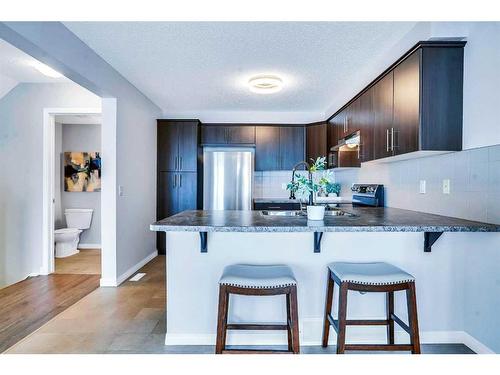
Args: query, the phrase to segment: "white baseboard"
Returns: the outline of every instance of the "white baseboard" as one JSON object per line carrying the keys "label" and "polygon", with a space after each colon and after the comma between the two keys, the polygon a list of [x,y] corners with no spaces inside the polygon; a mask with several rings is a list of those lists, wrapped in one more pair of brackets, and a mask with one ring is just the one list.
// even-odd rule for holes
{"label": "white baseboard", "polygon": [[478,354],[496,354],[494,351],[484,344],[466,332],[462,332],[463,336],[462,339],[462,343],[469,347],[472,350]]}
{"label": "white baseboard", "polygon": [[156,257],[158,255],[158,251],[156,250],[150,254],[119,276],[118,276],[116,280],[112,279],[106,279],[100,278],[100,287],[116,287],[125,281],[146,264]]}
{"label": "white baseboard", "polygon": [[101,249],[101,244],[83,243],[79,243],[78,246],[79,249]]}
{"label": "white baseboard", "polygon": [[[490,354],[495,353],[491,349],[464,331],[420,331],[420,340],[422,344],[441,344],[458,343],[466,345],[475,352],[479,354]],[[228,332],[227,341],[227,345],[286,345],[287,341],[286,332],[281,333],[257,332],[259,331],[239,332]],[[385,327],[363,327],[353,326],[348,328],[346,341],[353,344],[380,343],[386,343],[386,336]],[[165,345],[215,345],[216,334],[187,334],[167,333],[165,339]],[[322,325],[322,320],[315,318],[308,318],[300,321],[300,327],[308,326],[307,332],[315,332],[315,336],[305,337],[302,330],[300,334],[301,346],[316,346],[321,345]],[[396,343],[409,343],[409,335],[404,331],[398,329],[395,333],[395,339]],[[331,345],[335,345],[336,341],[336,333],[332,328],[330,332],[330,340]]]}
{"label": "white baseboard", "polygon": [[158,251],[156,250],[150,254],[133,266],[126,271],[117,278],[117,284],[119,285],[125,281],[141,268],[157,256],[158,256]]}

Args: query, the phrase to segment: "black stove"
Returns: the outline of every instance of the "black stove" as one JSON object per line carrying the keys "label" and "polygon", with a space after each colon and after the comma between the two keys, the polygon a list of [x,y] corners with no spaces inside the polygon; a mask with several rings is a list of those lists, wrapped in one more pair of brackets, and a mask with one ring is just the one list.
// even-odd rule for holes
{"label": "black stove", "polygon": [[384,189],[383,185],[375,184],[353,184],[351,188],[352,192],[353,192],[352,201],[353,206],[360,206],[383,207],[384,205]]}

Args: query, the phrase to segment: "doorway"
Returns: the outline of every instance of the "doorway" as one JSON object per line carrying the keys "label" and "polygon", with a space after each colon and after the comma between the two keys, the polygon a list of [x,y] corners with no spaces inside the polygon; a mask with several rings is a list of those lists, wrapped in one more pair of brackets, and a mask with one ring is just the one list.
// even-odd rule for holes
{"label": "doorway", "polygon": [[54,234],[55,250],[54,273],[59,274],[84,274],[101,275],[101,269],[101,129],[102,119],[100,114],[55,114],[55,142],[54,185]]}
{"label": "doorway", "polygon": [[[44,151],[43,166],[43,256],[40,274],[63,273],[72,273],[101,274],[102,264],[102,246],[96,243],[81,243],[80,240],[86,237],[80,235],[84,233],[83,229],[73,228],[81,231],[78,235],[78,239],[72,238],[74,244],[67,244],[67,250],[62,252],[65,261],[60,262],[63,258],[56,258],[56,229],[68,229],[63,227],[68,224],[63,211],[62,198],[66,183],[64,179],[64,154],[61,148],[58,152],[57,147],[62,147],[62,143],[58,146],[58,138],[55,134],[63,130],[60,126],[64,126],[61,122],[71,122],[80,123],[92,121],[101,123],[101,108],[54,108],[44,110],[44,127],[43,136]],[[86,161],[73,163],[76,168],[80,169],[70,182],[71,188],[88,187],[88,180],[80,181],[84,174],[89,171]],[[98,191],[92,192],[94,194],[98,193],[99,197],[93,196],[93,202],[98,201],[99,220],[94,220],[94,231],[99,232],[99,237],[103,231],[100,219],[100,185]],[[98,150],[89,150],[95,158],[100,154],[101,130],[99,130]],[[82,205],[87,203],[77,202],[69,196],[69,205]],[[88,152],[83,156],[84,150],[74,150],[81,153],[83,157],[88,158]],[[75,233],[66,233],[59,237],[70,237]],[[91,194],[90,192],[70,192],[74,194]],[[79,248],[83,244],[86,252],[81,252]],[[92,217],[88,226],[87,231],[92,227]],[[73,131],[69,131],[70,136],[74,141]],[[76,245],[76,251],[71,251],[72,245]],[[100,170],[98,174],[92,173],[100,178]],[[92,210],[92,215],[94,210],[90,207],[83,207]],[[76,154],[75,160],[80,157]],[[71,226],[79,226],[81,223]],[[70,207],[74,209],[79,207]],[[62,238],[68,241],[68,238]],[[70,144],[70,148],[74,146]],[[98,155],[94,153],[98,151]]]}

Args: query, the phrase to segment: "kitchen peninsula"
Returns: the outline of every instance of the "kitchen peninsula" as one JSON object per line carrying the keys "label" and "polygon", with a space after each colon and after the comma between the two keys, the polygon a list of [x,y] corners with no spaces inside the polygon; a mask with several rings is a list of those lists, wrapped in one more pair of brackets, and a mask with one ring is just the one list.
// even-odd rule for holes
{"label": "kitchen peninsula", "polygon": [[[500,225],[490,224],[400,209],[379,207],[351,207],[341,209],[344,214],[327,216],[324,221],[313,222],[300,215],[287,216],[267,215],[260,211],[185,211],[152,224],[150,230],[166,232],[167,266],[167,345],[212,345],[215,341],[218,279],[226,265],[237,263],[266,264],[286,264],[292,267],[298,281],[301,341],[304,346],[320,343],[327,263],[338,260],[362,262],[385,261],[395,264],[415,275],[417,282],[417,294],[423,342],[440,342],[453,339],[453,332],[459,331],[459,319],[454,312],[463,303],[460,288],[455,288],[453,280],[461,278],[462,264],[456,261],[456,252],[468,251],[460,246],[463,236],[497,236],[500,229]],[[269,297],[264,301],[248,297],[236,296],[231,299],[229,321],[279,322],[285,318],[285,311],[279,297]],[[350,295],[351,316],[359,318],[374,318],[383,316],[385,299],[375,294],[363,295],[357,294]],[[283,333],[246,331],[228,334],[228,344],[282,344],[287,341]],[[370,327],[372,340],[385,340],[385,331],[379,327]],[[356,342],[358,326],[348,332],[348,339]],[[404,299],[396,298],[396,310],[405,311]],[[436,241],[444,231],[447,241]]]}

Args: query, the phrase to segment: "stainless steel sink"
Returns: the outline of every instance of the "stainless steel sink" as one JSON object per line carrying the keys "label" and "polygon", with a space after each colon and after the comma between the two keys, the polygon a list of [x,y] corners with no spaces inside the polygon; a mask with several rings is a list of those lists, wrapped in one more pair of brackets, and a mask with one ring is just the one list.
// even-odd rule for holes
{"label": "stainless steel sink", "polygon": [[352,217],[356,216],[356,215],[339,209],[336,209],[332,210],[325,210],[325,216],[343,216]]}
{"label": "stainless steel sink", "polygon": [[261,211],[261,214],[265,216],[283,216],[285,217],[302,216],[306,214],[301,211],[296,211],[292,210],[286,211],[276,211],[265,210]]}
{"label": "stainless steel sink", "polygon": [[[296,210],[285,210],[281,211],[275,210],[277,211],[271,210],[264,210],[260,213],[265,216],[271,216],[290,217],[305,216],[308,214],[304,211]],[[338,209],[330,209],[325,211],[325,216],[340,216],[353,217],[357,215]]]}

